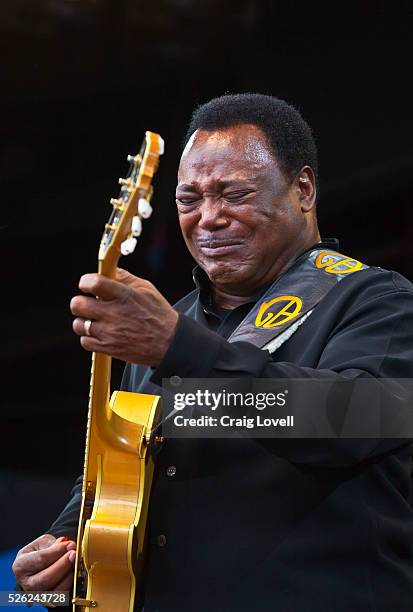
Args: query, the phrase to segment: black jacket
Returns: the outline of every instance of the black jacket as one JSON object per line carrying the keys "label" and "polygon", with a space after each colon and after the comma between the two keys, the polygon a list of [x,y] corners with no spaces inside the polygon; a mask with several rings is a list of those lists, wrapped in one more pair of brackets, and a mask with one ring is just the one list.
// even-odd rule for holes
{"label": "black jacket", "polygon": [[[413,608],[413,513],[411,503],[412,441],[405,439],[304,440],[259,439],[168,439],[157,459],[157,477],[153,488],[149,526],[150,541],[144,612],[224,612],[249,610],[295,612],[410,612]],[[356,377],[413,378],[413,286],[397,273],[371,268],[352,274],[334,287],[295,334],[272,355],[246,343],[228,343],[226,339],[252,304],[231,311],[222,321],[210,302],[205,282],[175,306],[181,314],[177,333],[163,361],[155,371],[139,366],[126,366],[123,387],[129,390],[156,393],[163,377],[210,377],[243,376],[285,378]],[[81,483],[76,484],[71,501],[50,530],[54,535],[75,535],[80,503]]]}

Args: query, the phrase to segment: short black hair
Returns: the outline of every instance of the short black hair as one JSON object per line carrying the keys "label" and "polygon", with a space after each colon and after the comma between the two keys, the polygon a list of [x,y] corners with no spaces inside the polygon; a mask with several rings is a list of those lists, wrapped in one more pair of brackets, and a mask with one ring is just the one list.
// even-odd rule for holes
{"label": "short black hair", "polygon": [[241,124],[252,124],[260,128],[265,135],[278,163],[288,179],[292,180],[303,166],[308,165],[313,169],[318,184],[318,171],[317,150],[312,131],[297,109],[283,100],[272,96],[255,93],[242,93],[225,95],[215,98],[197,107],[193,113],[184,141],[184,147],[193,133],[198,129],[210,131],[228,128]]}

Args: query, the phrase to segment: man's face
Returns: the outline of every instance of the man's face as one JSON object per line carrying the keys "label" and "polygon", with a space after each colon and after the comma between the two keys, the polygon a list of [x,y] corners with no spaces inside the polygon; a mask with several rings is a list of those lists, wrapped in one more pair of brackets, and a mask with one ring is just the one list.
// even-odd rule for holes
{"label": "man's face", "polygon": [[249,295],[272,281],[280,270],[299,249],[305,233],[306,220],[296,188],[287,180],[280,168],[261,130],[253,125],[243,124],[223,130],[194,132],[183,153],[179,168],[176,194],[180,226],[189,251],[200,267],[204,269],[211,281],[216,287],[243,295]]}

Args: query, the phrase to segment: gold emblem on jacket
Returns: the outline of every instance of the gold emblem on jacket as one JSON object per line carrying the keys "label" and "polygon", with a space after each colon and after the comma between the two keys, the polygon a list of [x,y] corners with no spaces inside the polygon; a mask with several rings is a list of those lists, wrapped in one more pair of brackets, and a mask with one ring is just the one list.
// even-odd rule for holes
{"label": "gold emblem on jacket", "polygon": [[362,262],[350,257],[345,256],[335,252],[325,251],[320,251],[315,260],[315,264],[317,268],[322,269],[326,272],[333,274],[348,274],[360,270],[363,266]]}
{"label": "gold emblem on jacket", "polygon": [[[298,296],[283,295],[262,303],[255,320],[256,327],[267,329],[279,326],[285,324],[297,316],[301,311],[303,302]],[[281,309],[274,312],[269,310],[272,306],[283,302],[287,302]]]}

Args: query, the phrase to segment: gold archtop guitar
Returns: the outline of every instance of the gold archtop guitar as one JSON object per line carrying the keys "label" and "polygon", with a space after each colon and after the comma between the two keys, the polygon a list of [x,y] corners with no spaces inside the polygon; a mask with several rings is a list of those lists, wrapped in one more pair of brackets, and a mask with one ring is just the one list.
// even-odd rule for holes
{"label": "gold archtop guitar", "polygon": [[[157,396],[116,391],[110,396],[111,357],[94,352],[92,361],[82,499],[77,542],[73,604],[73,612],[78,612],[97,608],[102,612],[133,612],[139,601],[148,506],[154,466],[149,447],[152,428],[157,417],[159,400]],[[157,134],[147,131],[140,152],[137,156],[128,156],[130,167],[127,177],[119,180],[121,188],[118,198],[111,200],[113,211],[105,227],[98,255],[98,273],[114,279],[120,255],[127,255],[133,251],[142,229],[142,220],[150,216],[152,191],[151,183],[164,147],[163,139]]]}

